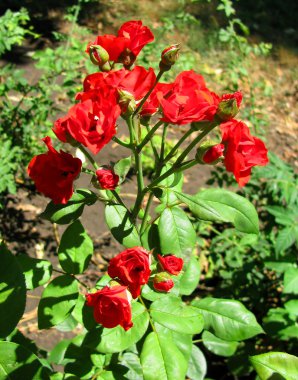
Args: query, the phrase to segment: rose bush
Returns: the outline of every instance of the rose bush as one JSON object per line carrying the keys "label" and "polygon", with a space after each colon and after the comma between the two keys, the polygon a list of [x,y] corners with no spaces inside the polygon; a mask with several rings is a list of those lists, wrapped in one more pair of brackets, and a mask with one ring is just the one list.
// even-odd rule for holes
{"label": "rose bush", "polygon": [[[257,236],[259,230],[257,213],[252,203],[240,195],[221,189],[207,189],[192,195],[183,192],[183,171],[201,164],[224,164],[227,171],[232,171],[240,186],[247,184],[253,166],[267,164],[267,149],[261,140],[253,136],[245,123],[235,119],[242,101],[242,94],[237,92],[220,96],[209,90],[203,77],[194,71],[184,71],[171,83],[160,83],[162,75],[174,65],[179,51],[177,44],[163,50],[158,73],[140,66],[132,66],[143,47],[153,40],[153,33],[140,21],[130,21],[121,26],[116,36],[110,35],[99,36],[85,49],[101,72],[86,76],[82,91],[76,95],[78,102],[66,115],[55,122],[53,130],[60,141],[82,151],[87,161],[86,165],[64,151],[56,152],[48,137],[44,139],[49,151],[33,158],[28,167],[28,174],[36,184],[36,188],[51,200],[43,214],[44,218],[58,224],[69,224],[62,236],[58,249],[59,269],[53,268],[48,261],[29,258],[18,260],[1,244],[4,285],[0,288],[1,306],[5,312],[0,328],[0,333],[4,341],[0,343],[0,356],[6,357],[10,365],[5,368],[6,374],[13,379],[17,367],[19,378],[38,378],[122,379],[166,380],[203,379],[206,374],[206,358],[196,343],[202,343],[204,349],[226,357],[233,355],[238,347],[241,355],[241,342],[264,332],[252,313],[238,300],[206,297],[196,289],[200,278],[200,262],[196,253],[197,234],[194,225],[202,221],[231,223],[238,232],[249,238]],[[105,275],[90,286],[83,282],[81,276],[87,269],[93,254],[93,245],[80,220],[85,207],[98,202],[104,202],[106,223],[113,236],[124,248],[110,262]],[[26,298],[26,290],[45,285],[38,308],[38,325],[41,330],[55,327],[69,331],[78,327],[79,334],[75,338],[60,342],[47,357],[40,360],[32,347],[24,348],[20,340],[11,342],[14,337],[14,330],[24,311]],[[298,360],[294,356],[278,352],[261,354],[255,348],[250,351],[250,361],[261,379],[268,379],[276,374],[294,380]],[[109,165],[100,167],[91,153],[96,154],[111,141],[127,149],[127,157]],[[132,208],[126,205],[120,188],[131,168],[135,171],[137,182],[137,192]],[[144,182],[142,150],[150,143],[155,159],[155,169],[152,180]],[[188,125],[177,143],[165,155],[165,142],[170,123],[176,131],[183,125]],[[90,175],[92,189],[74,189],[74,182],[81,172]],[[130,141],[122,141],[117,134],[116,123],[120,115],[126,123]],[[153,136],[160,131],[162,136],[159,147],[154,143]],[[54,365],[64,365],[64,373],[59,373]],[[151,211],[153,198],[159,205]],[[218,140],[221,134],[221,142],[213,143],[210,136]],[[52,279],[52,269],[57,275]]]}

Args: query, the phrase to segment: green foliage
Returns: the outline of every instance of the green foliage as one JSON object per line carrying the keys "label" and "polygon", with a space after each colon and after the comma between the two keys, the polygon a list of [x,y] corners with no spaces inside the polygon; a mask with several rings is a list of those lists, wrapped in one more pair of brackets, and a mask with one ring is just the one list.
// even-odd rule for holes
{"label": "green foliage", "polygon": [[87,233],[79,220],[77,220],[67,227],[62,236],[58,251],[58,255],[60,264],[63,270],[68,273],[72,274],[76,274],[83,273],[87,268],[93,253],[93,244],[91,239]]}
{"label": "green foliage", "polygon": [[2,263],[0,271],[0,337],[3,338],[10,334],[14,329],[24,313],[26,300],[26,289],[25,280],[21,268],[16,259],[3,243],[0,244],[1,263]]}
{"label": "green foliage", "polygon": [[250,357],[250,361],[256,370],[261,380],[268,380],[273,378],[278,379],[295,380],[297,376],[298,370],[298,358],[292,355],[280,352],[272,352],[270,353],[263,354]]}
{"label": "green foliage", "polygon": [[30,35],[36,38],[38,35],[32,32],[31,28],[27,29],[27,24],[30,19],[28,12],[25,8],[21,8],[18,12],[12,12],[9,8],[4,15],[0,17],[0,56],[7,51],[11,51],[14,45],[21,45],[24,40],[26,35]]}
{"label": "green foliage", "polygon": [[46,284],[50,280],[52,273],[52,266],[50,262],[46,260],[36,259],[25,255],[21,255],[16,257],[17,261],[21,268],[24,275],[27,289],[31,290],[39,286]]}

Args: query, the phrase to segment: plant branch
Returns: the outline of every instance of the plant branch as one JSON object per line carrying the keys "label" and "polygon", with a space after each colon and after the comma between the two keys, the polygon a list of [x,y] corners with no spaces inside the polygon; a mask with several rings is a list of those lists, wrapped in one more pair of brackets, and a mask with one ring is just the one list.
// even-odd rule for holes
{"label": "plant branch", "polygon": [[120,145],[128,149],[131,149],[132,148],[130,143],[126,143],[120,139],[115,136],[111,139]]}
{"label": "plant branch", "polygon": [[[148,133],[143,140],[137,147],[138,151],[141,151],[143,148],[152,138],[157,129],[163,124],[163,121],[159,121],[150,129]],[[149,126],[145,126],[147,127],[148,130],[149,128]]]}
{"label": "plant branch", "polygon": [[99,167],[95,160],[94,159],[91,155],[87,150],[86,148],[81,145],[79,145],[78,148],[85,156],[93,166],[96,170],[100,168]]}
{"label": "plant branch", "polygon": [[89,287],[74,275],[63,271],[55,268],[53,268],[52,271],[58,273],[65,275],[67,275],[73,278],[77,281],[84,287],[87,289],[89,289]]}

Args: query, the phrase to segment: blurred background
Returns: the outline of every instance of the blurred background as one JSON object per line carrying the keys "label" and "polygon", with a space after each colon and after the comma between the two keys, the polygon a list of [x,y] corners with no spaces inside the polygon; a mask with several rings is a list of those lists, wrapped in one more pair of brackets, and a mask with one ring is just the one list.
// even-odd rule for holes
{"label": "blurred background", "polygon": [[[157,69],[161,51],[169,44],[178,43],[182,45],[180,58],[165,79],[172,80],[180,71],[193,69],[204,76],[210,89],[220,94],[240,89],[244,96],[240,117],[251,127],[253,133],[265,140],[270,152],[270,163],[267,167],[254,169],[251,182],[240,191],[234,181],[221,167],[204,167],[200,176],[193,170],[186,175],[186,191],[193,193],[211,184],[232,188],[254,202],[260,215],[261,233],[258,241],[251,241],[227,227],[215,227],[205,223],[198,224],[198,251],[202,271],[199,292],[215,296],[239,299],[256,314],[268,335],[244,343],[232,358],[226,359],[207,352],[208,361],[213,362],[208,375],[217,379],[219,373],[227,374],[225,378],[250,378],[250,364],[240,359],[246,354],[271,350],[294,352],[294,341],[298,334],[296,321],[298,306],[296,298],[297,289],[287,282],[296,267],[297,221],[297,151],[298,114],[296,105],[298,85],[298,35],[297,30],[298,2],[291,0],[125,0],[7,0],[0,3],[0,236],[15,254],[27,254],[39,258],[46,257],[57,264],[56,251],[60,230],[38,217],[48,200],[36,193],[26,174],[26,167],[33,156],[44,151],[40,139],[46,135],[54,136],[51,130],[54,121],[65,113],[75,101],[75,94],[81,90],[84,77],[96,70],[84,52],[87,43],[99,34],[115,34],[122,23],[129,20],[142,20],[154,33],[155,41],[144,48],[138,58],[138,64]],[[90,207],[83,217],[84,224],[95,241],[95,260],[87,272],[87,281],[104,272],[108,260],[119,249],[106,233],[101,209]],[[50,350],[62,337],[72,337],[71,326],[48,332],[37,331],[35,297],[40,295],[41,291],[36,288],[22,323],[22,333],[36,340],[41,347]],[[112,146],[104,149],[98,156],[102,164],[122,158],[125,153]],[[149,148],[145,153],[146,172],[149,177],[153,166],[152,153]],[[170,147],[179,136],[180,130],[174,125],[167,143]],[[133,180],[123,187],[128,194],[135,192]],[[79,186],[88,186],[88,180],[82,175]]]}

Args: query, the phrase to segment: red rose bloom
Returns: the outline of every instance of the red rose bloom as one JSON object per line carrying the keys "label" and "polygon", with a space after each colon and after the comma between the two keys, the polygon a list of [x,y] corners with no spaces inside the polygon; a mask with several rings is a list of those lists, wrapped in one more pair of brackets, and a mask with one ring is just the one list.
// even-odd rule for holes
{"label": "red rose bloom", "polygon": [[147,283],[149,279],[150,275],[149,253],[145,249],[141,247],[133,247],[126,250],[120,253],[110,261],[108,269],[108,273],[111,278],[118,278],[124,286],[128,286],[133,298],[137,298],[140,294],[141,290],[141,286]]}
{"label": "red rose bloom", "polygon": [[183,267],[183,259],[175,256],[174,255],[170,255],[162,256],[158,254],[157,256],[160,264],[163,269],[164,270],[169,273],[173,275],[178,275],[181,271]]}
{"label": "red rose bloom", "polygon": [[108,169],[102,168],[103,169],[98,169],[96,172],[97,179],[102,189],[109,190],[113,190],[117,187],[119,180],[119,176],[114,173],[113,171]]}
{"label": "red rose bloom", "polygon": [[225,146],[224,161],[227,171],[233,172],[236,180],[240,186],[244,186],[249,180],[251,173],[251,168],[258,165],[263,166],[268,163],[267,150],[263,141],[251,135],[248,126],[243,122],[235,120],[231,120],[222,124],[221,123],[222,142]]}
{"label": "red rose bloom", "polygon": [[137,56],[145,45],[154,40],[154,36],[148,27],[144,26],[141,21],[130,21],[123,24],[119,30],[117,36],[111,35],[98,36],[94,42],[88,44],[86,51],[89,54],[90,45],[98,45],[102,47],[106,50],[109,55],[109,60],[117,63],[122,63],[126,66],[131,66],[135,60]]}
{"label": "red rose bloom", "polygon": [[[98,92],[96,96],[96,102],[89,99],[79,104],[77,104],[71,107],[67,115],[61,118],[56,121],[53,130],[60,141],[65,142],[68,140],[68,135],[89,149],[93,154],[97,154],[112,138],[116,133],[116,129],[115,124],[117,119],[120,114],[120,108],[116,101],[115,94],[111,93],[106,86],[104,87],[102,92]],[[108,91],[105,93],[105,89]]]}
{"label": "red rose bloom", "polygon": [[133,325],[132,320],[132,316],[131,307],[129,299],[129,294],[126,286],[120,286],[116,285],[111,287],[107,286],[100,290],[95,293],[86,294],[86,301],[87,305],[94,308],[94,318],[96,322],[107,328],[113,328],[119,325],[123,327],[125,330],[129,330]]}
{"label": "red rose bloom", "polygon": [[185,71],[178,75],[173,85],[172,91],[165,96],[160,93],[156,94],[161,105],[164,117],[161,120],[168,123],[177,124],[186,124],[199,121],[212,121],[217,110],[219,100],[218,96],[207,89],[203,77],[191,71]]}
{"label": "red rose bloom", "polygon": [[160,292],[168,292],[174,287],[174,283],[169,274],[165,272],[160,273],[156,274],[153,280],[153,285],[154,289]]}
{"label": "red rose bloom", "polygon": [[57,152],[53,147],[50,137],[45,137],[43,140],[47,146],[49,152],[35,156],[30,162],[28,168],[28,173],[30,177],[35,183],[37,190],[53,200],[54,204],[66,204],[73,194],[73,183],[80,173],[82,164],[81,160],[63,151]]}
{"label": "red rose bloom", "polygon": [[218,144],[209,148],[206,152],[203,157],[203,161],[207,164],[211,164],[216,161],[220,158],[223,157],[224,151],[225,148],[223,144]]}
{"label": "red rose bloom", "polygon": [[145,26],[143,26],[142,21],[128,21],[122,25],[118,32],[118,37],[126,37],[129,41],[127,48],[133,53],[135,57],[139,54],[143,47],[154,40],[154,36],[149,28]]}

